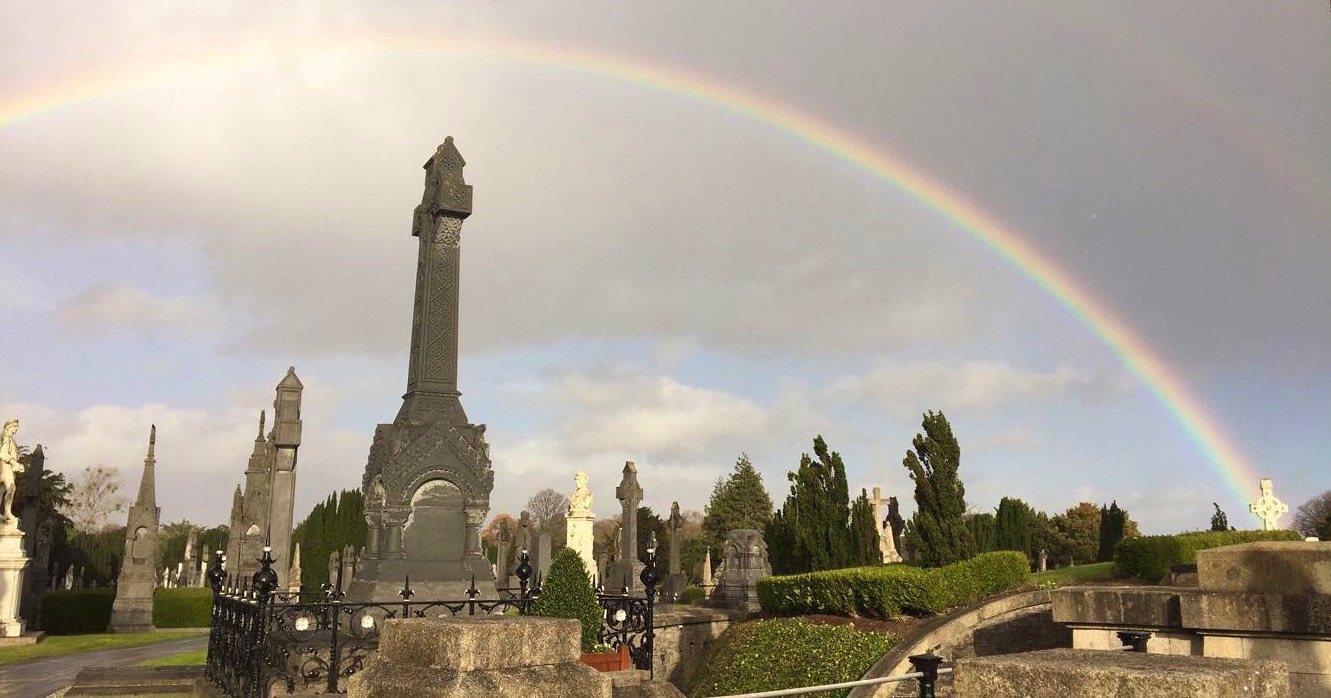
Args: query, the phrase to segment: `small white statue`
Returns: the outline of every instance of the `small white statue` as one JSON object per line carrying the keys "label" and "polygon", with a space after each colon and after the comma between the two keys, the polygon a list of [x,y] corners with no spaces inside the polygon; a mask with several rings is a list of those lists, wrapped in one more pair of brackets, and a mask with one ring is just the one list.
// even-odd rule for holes
{"label": "small white statue", "polygon": [[575,474],[575,489],[569,500],[569,516],[584,516],[590,514],[593,498],[588,486],[588,476],[586,472],[580,471]]}
{"label": "small white statue", "polygon": [[12,510],[13,505],[16,498],[15,479],[15,474],[24,472],[25,467],[19,460],[18,449],[14,437],[18,429],[19,422],[17,418],[5,422],[0,433],[0,484],[4,488],[3,495],[0,499],[0,514],[5,525],[13,525],[16,520]]}

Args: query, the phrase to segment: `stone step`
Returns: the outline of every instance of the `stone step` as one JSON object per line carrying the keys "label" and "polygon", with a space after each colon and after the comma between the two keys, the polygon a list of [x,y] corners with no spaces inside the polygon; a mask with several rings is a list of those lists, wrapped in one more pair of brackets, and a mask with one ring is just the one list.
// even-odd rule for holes
{"label": "stone step", "polygon": [[151,696],[155,698],[170,696],[195,696],[203,677],[203,669],[199,667],[87,667],[78,674],[73,685],[63,695],[70,698],[78,696]]}

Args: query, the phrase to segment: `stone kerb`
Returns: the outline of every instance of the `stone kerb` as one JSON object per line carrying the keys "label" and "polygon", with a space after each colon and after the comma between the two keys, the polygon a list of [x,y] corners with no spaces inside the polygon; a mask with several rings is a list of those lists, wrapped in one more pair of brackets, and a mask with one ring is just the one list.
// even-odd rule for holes
{"label": "stone kerb", "polygon": [[1173,698],[1287,698],[1291,695],[1288,669],[1282,662],[1266,660],[1245,660],[1153,655],[1132,652],[1060,649],[1053,649],[1019,654],[963,659],[956,661],[953,685],[957,698],[1066,698],[1070,696],[1084,696],[1133,698],[1151,696],[1168,696]]}
{"label": "stone kerb", "polygon": [[612,680],[578,661],[580,649],[580,628],[577,620],[534,617],[485,616],[481,617],[396,619],[384,621],[377,658],[370,660],[364,670],[352,676],[348,684],[349,696],[369,698],[405,698],[412,695],[430,698],[461,698],[466,695],[499,698],[612,698]]}

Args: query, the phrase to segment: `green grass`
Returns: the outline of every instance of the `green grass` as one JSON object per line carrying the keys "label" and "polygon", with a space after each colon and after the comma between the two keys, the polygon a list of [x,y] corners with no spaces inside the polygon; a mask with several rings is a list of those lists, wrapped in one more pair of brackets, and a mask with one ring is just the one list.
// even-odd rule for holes
{"label": "green grass", "polygon": [[185,628],[159,630],[150,633],[118,634],[103,633],[80,635],[48,636],[38,644],[0,648],[0,665],[53,656],[68,655],[102,650],[128,648],[205,635],[208,629]]}
{"label": "green grass", "polygon": [[1047,585],[1051,583],[1057,585],[1104,581],[1114,578],[1113,568],[1114,562],[1099,563],[1066,567],[1033,574],[1030,579],[1031,583],[1038,585]]}
{"label": "green grass", "polygon": [[198,650],[146,660],[138,663],[137,666],[147,667],[168,666],[202,666],[206,663],[207,653],[206,648]]}

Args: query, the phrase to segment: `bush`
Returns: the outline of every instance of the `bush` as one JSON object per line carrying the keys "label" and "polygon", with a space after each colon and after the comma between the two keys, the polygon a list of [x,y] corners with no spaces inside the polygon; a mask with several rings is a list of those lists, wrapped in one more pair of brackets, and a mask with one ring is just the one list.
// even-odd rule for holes
{"label": "bush", "polygon": [[680,595],[677,603],[691,605],[698,603],[705,598],[705,591],[699,586],[688,586]]}
{"label": "bush", "polygon": [[1269,531],[1257,530],[1216,532],[1202,531],[1171,535],[1141,536],[1121,540],[1115,551],[1115,574],[1153,582],[1162,578],[1172,565],[1196,562],[1196,552],[1206,549],[1251,542],[1264,541],[1303,540],[1298,531],[1286,530]]}
{"label": "bush", "polygon": [[[718,639],[706,656],[693,680],[689,695],[697,697],[746,693],[843,682],[858,679],[897,643],[897,638],[887,634],[857,631],[853,626],[811,624],[799,619],[770,619],[736,624],[729,627]],[[846,696],[849,690],[818,695]]]}
{"label": "bush", "polygon": [[155,591],[153,605],[153,625],[158,628],[205,627],[210,625],[213,596],[211,589],[184,587],[180,588],[160,589]]}
{"label": "bush", "polygon": [[920,616],[935,615],[953,607],[971,603],[985,596],[1019,587],[1029,579],[1029,563],[1024,553],[1013,551],[999,551],[982,554],[968,560],[939,568],[927,569],[904,565],[872,566],[759,579],[757,590],[760,603],[765,612],[777,615],[799,615],[817,613],[890,619],[905,614]]}
{"label": "bush", "polygon": [[52,635],[60,635],[104,632],[109,624],[114,598],[114,590],[103,588],[51,591],[44,596],[42,602],[42,630]]}
{"label": "bush", "polygon": [[533,606],[533,614],[539,616],[574,619],[581,621],[583,652],[590,652],[599,641],[604,615],[591,584],[590,578],[579,554],[570,548],[564,548],[553,556],[548,574],[543,581],[540,594]]}

